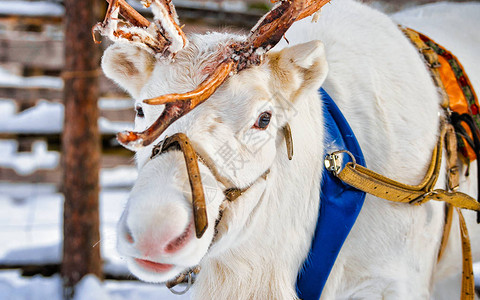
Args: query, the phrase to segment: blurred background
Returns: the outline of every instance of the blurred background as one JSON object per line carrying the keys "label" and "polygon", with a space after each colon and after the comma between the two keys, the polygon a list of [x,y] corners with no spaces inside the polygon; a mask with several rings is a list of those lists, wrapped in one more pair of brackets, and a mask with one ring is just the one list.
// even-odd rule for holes
{"label": "blurred background", "polygon": [[[13,0],[0,0],[0,299],[39,299],[51,294],[51,300],[59,298],[58,290],[61,285],[59,274],[62,257],[63,225],[63,179],[61,143],[64,120],[64,70],[66,59],[76,53],[65,53],[64,42],[65,7],[62,0],[17,1]],[[104,285],[93,277],[82,283],[87,286],[77,299],[139,299],[148,298],[152,295],[159,299],[174,298],[162,287],[135,282],[115,250],[115,225],[122,211],[136,176],[132,153],[120,147],[115,140],[116,132],[132,128],[134,116],[133,103],[129,96],[111,82],[100,72],[98,77],[99,91],[98,107],[99,111],[98,125],[101,136],[100,183],[99,201],[100,239],[91,245],[100,249],[103,263],[102,275],[108,279]],[[223,1],[173,0],[187,33],[226,30],[246,33],[271,6],[270,0]],[[416,5],[439,1],[425,0],[382,0],[363,0],[376,8],[391,13]],[[102,21],[106,6],[104,1],[98,0],[98,21]],[[128,1],[147,17],[151,16],[149,10],[143,10],[138,1]],[[110,45],[106,40],[100,45],[91,42],[91,47],[103,49]],[[72,21],[82,23],[89,30],[94,24],[89,24],[80,18]],[[98,58],[92,57],[98,66]]]}

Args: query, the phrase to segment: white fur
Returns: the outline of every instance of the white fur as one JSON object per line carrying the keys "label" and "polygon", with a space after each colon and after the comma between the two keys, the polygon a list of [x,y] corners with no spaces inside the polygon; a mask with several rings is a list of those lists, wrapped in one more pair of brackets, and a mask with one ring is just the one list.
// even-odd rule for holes
{"label": "white fur", "polygon": [[[296,23],[287,33],[290,46],[283,42],[269,53],[265,63],[234,75],[206,102],[173,124],[163,135],[184,132],[201,155],[211,158],[222,174],[241,188],[255,183],[248,191],[233,203],[222,203],[222,185],[216,182],[208,168],[199,164],[207,196],[209,227],[202,240],[193,239],[175,255],[145,255],[138,247],[138,241],[182,234],[191,219],[191,198],[182,154],[171,151],[149,161],[151,146],[139,150],[136,155],[140,173],[119,226],[119,251],[129,259],[132,272],[144,281],[161,282],[172,278],[175,273],[199,263],[202,269],[195,285],[194,297],[198,299],[294,299],[297,273],[307,255],[318,212],[320,180],[324,154],[322,107],[317,91],[322,85],[341,109],[357,136],[369,168],[402,182],[416,184],[423,178],[438,136],[439,118],[442,113],[438,93],[422,60],[415,49],[387,16],[350,0],[340,0],[324,7],[316,24],[307,19]],[[439,265],[436,260],[443,227],[443,204],[433,201],[419,207],[397,204],[367,195],[364,207],[337,260],[325,287],[322,299],[429,299],[435,283],[461,271],[458,224],[454,225],[447,253]],[[204,36],[192,36],[188,47],[177,55],[175,62],[161,61],[153,62],[146,51],[121,44],[111,47],[105,54],[102,66],[107,74],[130,92],[141,106],[141,100],[169,93],[185,92],[196,87],[207,75],[202,71],[213,58],[220,56],[223,44],[244,38],[226,34],[208,34]],[[133,257],[176,265],[171,272],[153,274],[141,269],[133,261]],[[474,225],[474,214],[466,211],[475,259],[480,259],[480,228]],[[136,130],[143,130],[156,119],[163,108],[143,105],[146,117],[136,119]],[[292,129],[294,142],[294,159],[288,162],[284,139],[280,129],[288,121]],[[272,121],[267,130],[260,131],[251,127],[262,111],[272,111]],[[475,178],[462,178],[462,189],[476,197]],[[225,163],[225,146],[242,165],[234,168]],[[217,228],[219,232],[212,245],[213,229],[221,205],[226,209]],[[135,65],[138,73],[127,76],[117,71]],[[271,171],[266,181],[258,178],[270,167]],[[124,237],[130,233],[136,242],[130,244]],[[444,187],[445,179],[442,175],[437,186]],[[139,55],[124,55],[133,51],[144,51]],[[250,136],[262,141],[261,148]],[[121,53],[125,59],[115,59]],[[479,82],[473,81],[479,91]]]}

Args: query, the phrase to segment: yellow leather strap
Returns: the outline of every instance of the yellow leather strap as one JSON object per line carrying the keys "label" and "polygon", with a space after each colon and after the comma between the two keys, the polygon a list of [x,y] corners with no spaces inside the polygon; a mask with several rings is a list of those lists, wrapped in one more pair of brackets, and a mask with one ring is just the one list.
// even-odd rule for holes
{"label": "yellow leather strap", "polygon": [[443,233],[441,242],[437,258],[437,262],[438,261],[442,258],[445,251],[450,234],[451,228],[452,227],[453,215],[454,208],[451,204],[446,204],[445,207],[445,220]]}
{"label": "yellow leather strap", "polygon": [[347,184],[372,195],[394,202],[407,203],[419,205],[430,200],[443,201],[457,207],[471,210],[480,211],[480,203],[468,195],[460,192],[450,192],[440,189],[432,190],[438,178],[440,171],[442,156],[442,151],[444,143],[444,138],[448,128],[444,125],[441,131],[440,138],[433,152],[430,165],[424,178],[419,185],[412,185],[404,184],[386,177],[353,162],[349,162],[342,170],[336,170],[335,174],[341,180]]}
{"label": "yellow leather strap", "polygon": [[456,208],[459,218],[460,226],[460,230],[462,245],[463,267],[462,281],[461,296],[460,300],[474,300],[475,288],[473,269],[473,265],[470,241],[466,224],[465,220],[462,213],[460,209]]}
{"label": "yellow leather strap", "polygon": [[[465,221],[461,213],[460,208],[480,211],[480,203],[473,198],[463,193],[457,192],[449,192],[440,189],[432,190],[438,176],[436,161],[441,152],[436,149],[437,155],[433,155],[429,171],[421,184],[417,186],[407,185],[390,179],[361,166],[350,162],[336,176],[347,184],[365,192],[390,201],[404,203],[409,203],[419,205],[430,200],[444,201],[449,206],[454,206],[457,211],[459,216],[462,244],[463,268],[461,300],[474,300],[474,284],[473,271],[470,242]],[[439,253],[439,259],[441,258],[447,242],[451,225],[451,214],[447,209],[446,222]],[[436,171],[432,175],[430,172],[432,169]]]}
{"label": "yellow leather strap", "polygon": [[365,192],[384,199],[395,202],[408,203],[419,205],[430,200],[443,201],[457,207],[471,210],[480,211],[480,203],[468,195],[460,192],[449,192],[440,189],[434,190],[417,189],[421,186],[410,186],[392,180],[361,166],[348,163],[342,171],[336,176],[347,184]]}
{"label": "yellow leather strap", "polygon": [[[447,174],[448,184],[448,190],[453,191],[457,191],[459,184],[459,169],[457,163],[458,159],[457,148],[457,143],[455,129],[451,124],[447,124],[446,132],[445,137],[445,147],[447,156],[446,159]],[[445,206],[445,220],[441,243],[438,254],[437,261],[440,261],[446,248],[448,241],[451,229],[452,224],[454,207],[452,205],[447,203]]]}
{"label": "yellow leather strap", "polygon": [[443,201],[447,203],[446,220],[443,237],[438,256],[440,260],[447,242],[451,225],[452,213],[448,210],[451,205],[457,210],[459,217],[462,243],[463,269],[461,300],[474,300],[474,284],[470,242],[465,221],[459,208],[480,211],[480,203],[470,196],[460,192],[449,192],[441,189],[433,190],[433,188],[440,172],[443,144],[446,129],[443,129],[438,143],[433,152],[431,162],[426,175],[419,185],[410,185],[404,184],[386,177],[364,167],[351,162],[347,163],[342,170],[335,170],[334,174],[345,183],[360,190],[373,195],[390,201],[402,203],[408,203],[418,205],[430,200]]}
{"label": "yellow leather strap", "polygon": [[[458,187],[459,179],[458,167],[456,163],[458,158],[457,153],[457,145],[455,132],[448,123],[445,137],[447,156],[448,189],[455,193],[448,193],[445,191],[437,191],[429,192],[424,185],[415,186],[410,191],[426,190],[426,197],[420,197],[416,204],[422,203],[431,199],[444,201],[447,202],[445,209],[445,221],[444,230],[438,256],[438,260],[440,260],[445,250],[448,240],[453,218],[453,205],[458,214],[460,226],[462,245],[463,267],[461,296],[461,300],[474,300],[474,284],[472,258],[470,242],[465,221],[459,208],[466,208],[479,211],[480,204],[472,198],[467,195],[461,193],[455,192]],[[444,83],[445,77],[439,70],[442,66],[440,59],[444,59],[436,54],[434,50],[427,45],[420,37],[419,33],[411,29],[399,26],[403,32],[417,48],[422,55],[430,70],[433,80],[442,92],[442,107],[446,109],[450,108],[450,97],[456,93],[449,93]],[[403,199],[409,199],[408,192],[403,194]],[[428,171],[424,181],[431,179]],[[404,188],[408,191],[408,186],[400,184],[400,187]],[[382,191],[385,194],[389,193],[388,188]],[[391,201],[395,200],[376,195]],[[437,151],[443,149],[437,145]],[[388,182],[390,183],[398,187],[395,182]],[[442,196],[443,193],[447,193],[447,197]],[[402,196],[399,192],[398,198],[402,198]],[[352,176],[345,174],[345,178]],[[432,164],[435,156],[435,151],[432,160]],[[379,188],[373,186],[374,190]],[[442,135],[440,140],[444,140]],[[455,101],[458,99],[451,99]]]}
{"label": "yellow leather strap", "polygon": [[[471,248],[467,228],[462,213],[459,208],[455,208],[450,204],[447,203],[445,207],[445,224],[437,260],[440,261],[445,251],[448,241],[453,219],[453,211],[456,210],[459,218],[460,231],[462,246],[462,262],[463,268],[461,294],[461,300],[474,300],[474,283]],[[457,160],[456,145],[456,139],[455,134],[450,125],[447,131],[445,138],[447,154],[448,185],[450,190],[454,190],[458,187],[459,177],[458,167],[456,165]]]}
{"label": "yellow leather strap", "polygon": [[448,187],[447,185],[449,191],[455,191],[458,189],[460,180],[460,172],[458,164],[457,140],[456,135],[455,128],[450,124],[446,124],[445,144],[446,154],[447,175],[448,183]]}

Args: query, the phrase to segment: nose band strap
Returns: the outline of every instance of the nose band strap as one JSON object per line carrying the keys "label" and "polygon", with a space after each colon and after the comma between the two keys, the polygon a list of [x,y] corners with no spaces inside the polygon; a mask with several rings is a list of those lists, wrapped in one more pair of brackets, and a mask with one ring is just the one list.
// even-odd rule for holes
{"label": "nose band strap", "polygon": [[198,160],[196,153],[190,142],[190,141],[186,135],[182,133],[178,133],[166,138],[152,149],[151,160],[162,153],[172,150],[180,150],[184,155],[187,171],[191,189],[194,221],[195,225],[196,237],[200,239],[203,235],[208,226],[208,222],[205,199],[200,173],[197,160]]}
{"label": "nose band strap", "polygon": [[[227,188],[224,191],[225,198],[229,201],[234,201],[245,192],[260,179],[266,180],[271,169],[266,170],[259,178],[250,185],[242,189],[238,188],[228,179],[220,175],[213,162],[207,160],[196,152],[187,136],[183,133],[177,133],[167,137],[158,144],[153,147],[150,159],[153,159],[163,153],[173,150],[180,150],[184,155],[188,176],[192,193],[192,200],[195,228],[197,238],[201,238],[208,226],[208,222],[205,199],[198,163],[198,159],[210,170],[218,182],[222,183]],[[292,161],[293,153],[293,144],[291,130],[288,122],[282,129],[285,138],[288,158]]]}

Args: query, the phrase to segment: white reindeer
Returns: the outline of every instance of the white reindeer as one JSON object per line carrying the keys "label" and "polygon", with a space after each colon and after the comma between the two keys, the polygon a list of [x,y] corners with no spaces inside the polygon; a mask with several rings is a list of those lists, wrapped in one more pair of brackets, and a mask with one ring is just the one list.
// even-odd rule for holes
{"label": "white reindeer", "polygon": [[[368,7],[350,0],[336,0],[323,8],[316,23],[309,18],[296,22],[286,34],[289,44],[283,41],[268,53],[256,52],[264,60],[230,76],[208,100],[173,123],[148,146],[129,145],[135,149],[139,175],[118,226],[118,250],[126,257],[130,270],[140,279],[151,282],[164,282],[197,265],[201,267],[193,289],[194,299],[297,299],[295,281],[309,250],[318,215],[320,186],[325,149],[322,103],[317,89],[324,87],[345,115],[357,137],[370,169],[404,183],[417,185],[423,177],[438,139],[441,110],[439,93],[417,51],[389,17]],[[320,299],[430,299],[436,283],[461,272],[461,254],[458,222],[455,217],[446,253],[439,263],[437,258],[444,222],[444,203],[432,201],[419,206],[397,204],[368,195],[363,208],[336,261]],[[151,26],[145,31],[135,28],[128,29],[138,34],[133,38],[127,34],[120,38],[112,34],[118,24],[110,24],[103,29],[117,42],[106,50],[102,63],[105,74],[127,90],[137,101],[136,131],[143,131],[155,122],[165,107],[144,104],[143,100],[171,93],[187,92],[197,87],[215,67],[228,45],[245,41],[245,37],[226,33],[214,33],[190,36],[188,45],[180,39],[171,43],[171,49],[155,54],[150,37],[155,36]],[[204,184],[208,227],[201,238],[195,238],[190,187],[182,153],[172,150],[150,160],[153,145],[178,132],[186,134],[200,156],[208,159],[200,160],[199,167]],[[465,211],[472,244],[474,261],[480,259],[480,226],[476,226],[475,213]],[[250,187],[233,202],[226,201],[222,191],[226,188],[220,177],[240,188]],[[461,177],[461,190],[476,197],[476,167],[472,164],[470,178]],[[293,135],[294,152],[293,161],[288,159],[282,128],[288,121]],[[158,21],[167,37],[178,33],[171,23]],[[480,74],[469,73],[474,85],[480,92]],[[166,13],[157,0],[152,4],[157,15]],[[446,185],[443,167],[437,186],[442,188]],[[244,137],[257,136],[257,142]]]}

